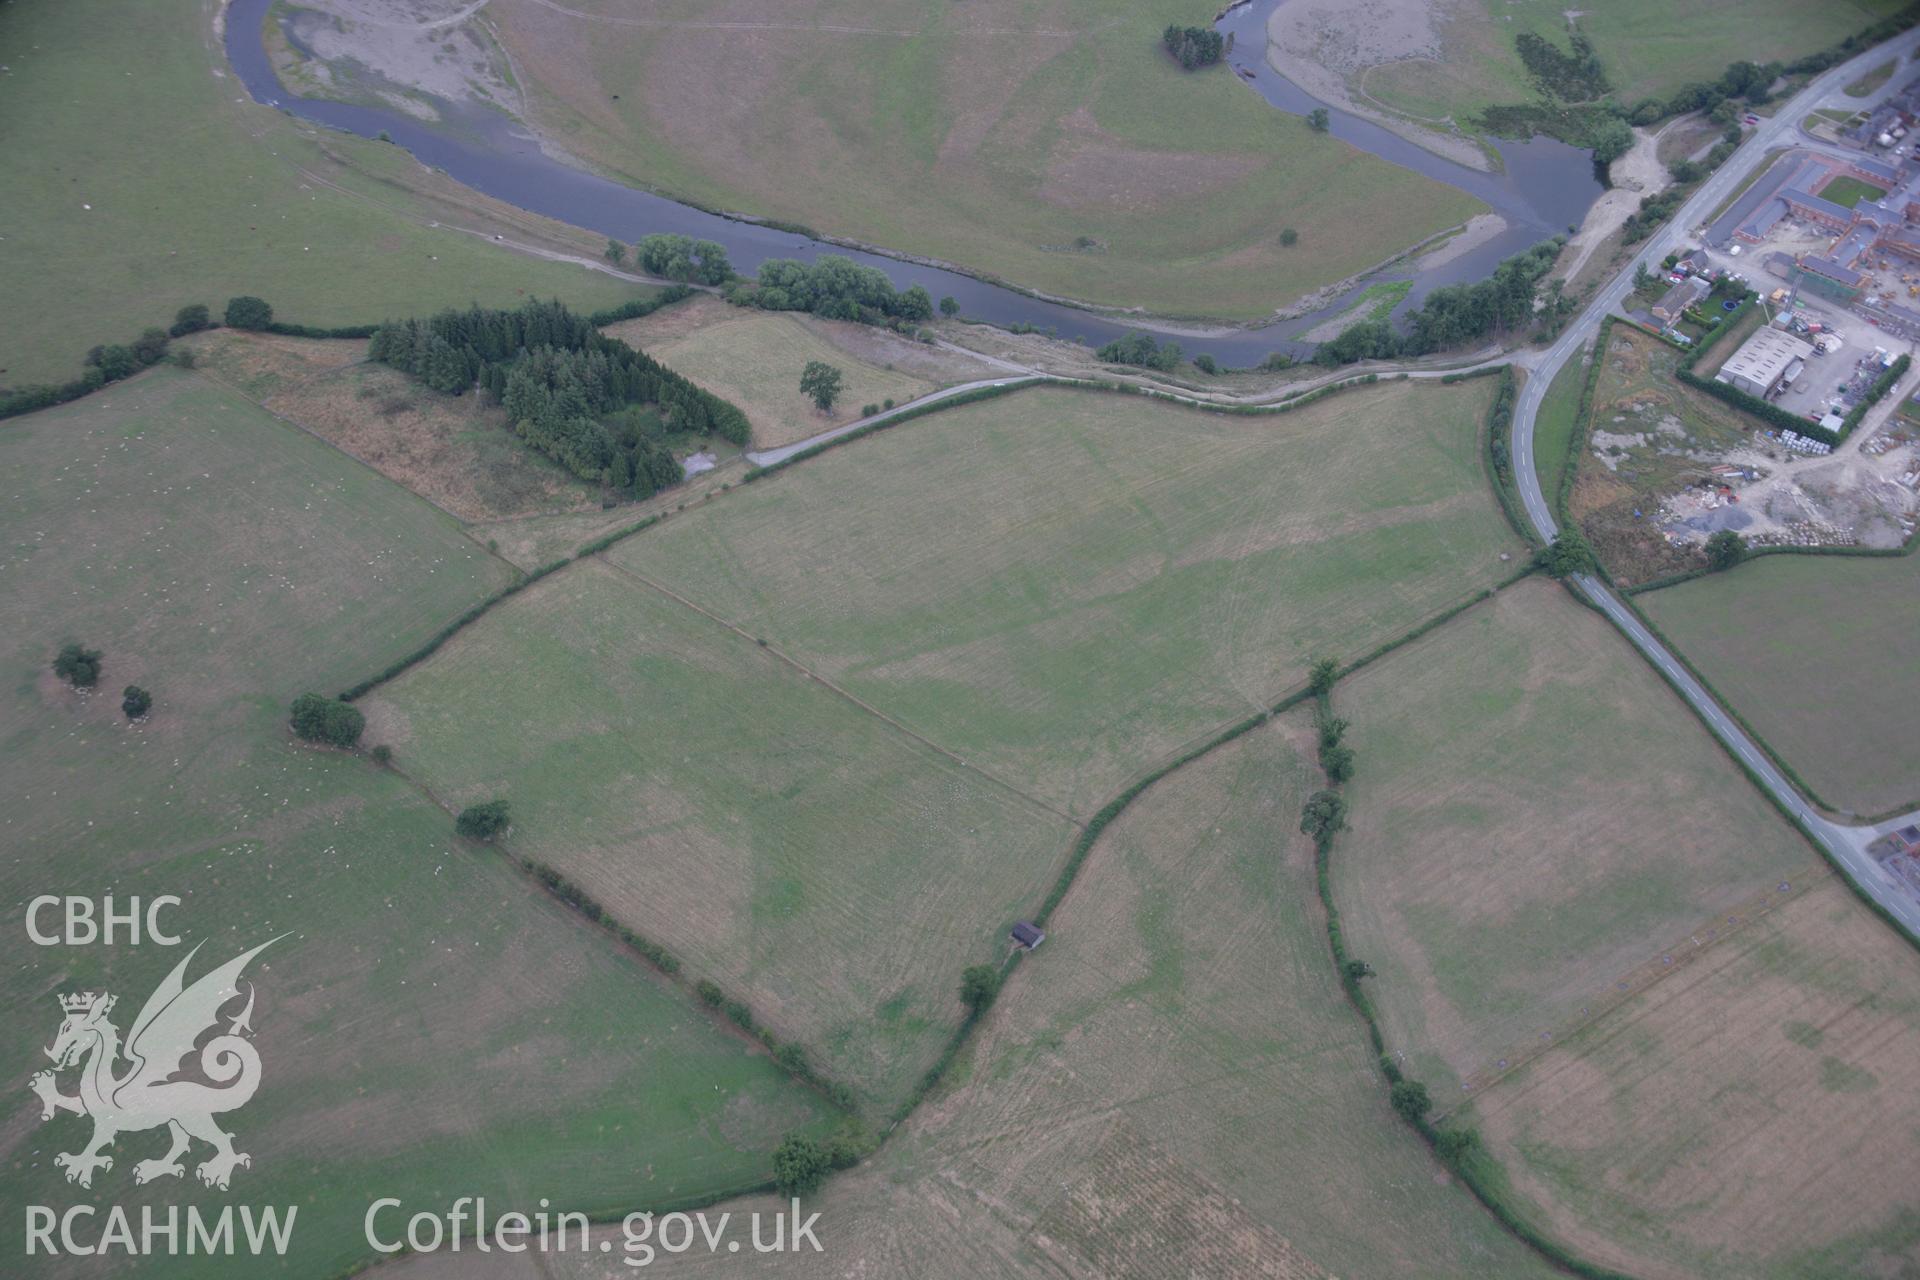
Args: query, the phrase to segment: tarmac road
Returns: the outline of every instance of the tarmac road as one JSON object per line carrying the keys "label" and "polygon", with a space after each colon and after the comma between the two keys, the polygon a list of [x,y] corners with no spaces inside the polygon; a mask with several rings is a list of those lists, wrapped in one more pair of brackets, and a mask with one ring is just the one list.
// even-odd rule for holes
{"label": "tarmac road", "polygon": [[[1692,239],[1692,234],[1741,182],[1766,163],[1770,148],[1807,144],[1798,121],[1834,96],[1856,109],[1888,97],[1912,78],[1909,67],[1866,99],[1843,98],[1840,88],[1896,53],[1909,56],[1920,43],[1920,31],[1909,31],[1821,75],[1756,128],[1736,152],[1618,274],[1602,288],[1535,365],[1515,403],[1512,449],[1524,510],[1543,538],[1552,539],[1559,530],[1539,482],[1534,461],[1534,437],[1538,411],[1548,386],[1565,363],[1594,339],[1603,318],[1621,307],[1638,267],[1651,265]],[[1579,575],[1574,583],[1668,679],[1711,729],[1750,770],[1761,785],[1786,808],[1866,892],[1916,937],[1920,937],[1920,903],[1866,853],[1866,846],[1881,833],[1920,817],[1920,811],[1870,826],[1851,826],[1834,822],[1817,812],[1708,692],[1605,583],[1590,575]]]}

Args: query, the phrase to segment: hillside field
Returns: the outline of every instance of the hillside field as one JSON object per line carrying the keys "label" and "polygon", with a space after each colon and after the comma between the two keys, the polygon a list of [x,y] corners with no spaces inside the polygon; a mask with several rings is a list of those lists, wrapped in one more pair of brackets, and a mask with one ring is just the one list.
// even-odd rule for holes
{"label": "hillside field", "polygon": [[[829,1107],[494,855],[455,841],[449,816],[367,758],[298,747],[285,729],[286,704],[305,688],[329,689],[390,661],[510,576],[440,512],[199,375],[161,368],[69,405],[0,424],[7,482],[0,510],[0,597],[10,620],[0,652],[9,673],[0,710],[0,811],[5,813],[0,895],[17,904],[43,892],[183,897],[167,922],[202,951],[191,976],[282,933],[253,969],[262,1091],[227,1122],[253,1160],[226,1194],[164,1180],[136,1189],[132,1165],[165,1149],[164,1134],[124,1134],[90,1195],[128,1206],[247,1201],[301,1206],[288,1266],[299,1274],[339,1275],[369,1260],[358,1219],[375,1193],[440,1204],[474,1192],[531,1207],[536,1196],[599,1212],[758,1185],[781,1133],[833,1123]],[[87,1195],[63,1183],[50,1157],[83,1145],[87,1126],[68,1115],[42,1126],[24,1080],[59,1024],[59,992],[106,988],[119,996],[121,1030],[186,947],[33,947],[15,926],[3,951],[13,978],[0,1002],[7,1060],[22,1064],[21,1091],[0,1134],[0,1191],[10,1203],[66,1204]],[[100,689],[77,694],[48,670],[55,648],[70,637],[105,652]],[[254,1258],[154,1260],[143,1276],[254,1277]],[[153,690],[154,712],[135,726],[121,716],[119,690],[131,681]],[[0,1222],[0,1250],[19,1256],[19,1216]]]}
{"label": "hillside field", "polygon": [[[1680,8],[1650,0],[1618,0],[1576,13],[1578,27],[1592,42],[1617,100],[1631,105],[1649,97],[1666,97],[1686,83],[1716,80],[1732,60],[1785,61],[1830,45],[1901,9],[1901,0],[1852,0],[1815,6],[1794,0],[1710,0]],[[1491,105],[1532,101],[1538,95],[1513,43],[1519,32],[1530,31],[1566,50],[1569,10],[1548,0],[1462,0],[1427,6],[1439,56],[1386,61],[1368,57],[1364,43],[1355,61],[1376,63],[1351,78],[1361,97],[1405,114],[1432,119],[1450,115],[1464,122]]]}
{"label": "hillside field", "polygon": [[900,731],[735,633],[597,559],[548,578],[487,615],[430,660],[364,700],[374,733],[394,745],[397,765],[452,808],[503,795],[514,805],[513,852],[558,867],[625,924],[673,950],[693,977],[714,979],[784,1038],[797,1039],[828,1074],[856,1088],[869,1108],[882,1114],[907,1095],[960,1020],[959,972],[1002,953],[1005,929],[1043,897],[1074,830],[1067,821]]}
{"label": "hillside field", "polygon": [[983,770],[1084,818],[1145,768],[1198,736],[1271,703],[1301,681],[1315,656],[1358,654],[1511,574],[1524,550],[1490,495],[1479,446],[1492,380],[1449,386],[1396,382],[1340,393],[1284,416],[1216,415],[1133,397],[1062,389],[1026,390],[930,415],[834,450],[617,545],[607,557],[769,643]]}
{"label": "hillside field", "polygon": [[[733,307],[710,295],[700,295],[641,319],[614,325],[607,332],[642,349],[714,393],[741,407],[752,423],[755,448],[776,448],[857,419],[865,404],[904,403],[943,386],[994,375],[991,366],[951,352],[937,350],[877,328],[792,313],[772,313]],[[841,370],[844,388],[832,409],[822,413],[798,387],[802,371],[813,360]]]}
{"label": "hillside field", "polygon": [[[1159,44],[1165,26],[1210,23],[1218,7],[1184,0],[998,0],[955,6],[943,0],[735,0],[718,10],[701,0],[664,0],[638,18],[617,0],[578,0],[563,7],[531,0],[494,0],[486,16],[514,60],[535,126],[567,149],[628,180],[712,207],[751,212],[905,253],[929,256],[1049,294],[1164,313],[1250,318],[1267,315],[1303,293],[1357,273],[1483,210],[1471,197],[1355,150],[1270,107],[1223,65],[1185,73]],[[1297,246],[1279,244],[1285,227],[1300,232]]]}
{"label": "hillside field", "polygon": [[1360,763],[1348,793],[1352,831],[1339,839],[1333,882],[1352,953],[1372,963],[1380,977],[1369,984],[1389,1045],[1444,1105],[1462,1096],[1462,1083],[1552,1037],[1612,993],[1629,971],[1677,946],[1730,907],[1822,867],[1815,852],[1751,787],[1707,732],[1609,625],[1546,580],[1524,582],[1340,685],[1334,699]]}
{"label": "hillside field", "polygon": [[0,274],[22,322],[10,326],[0,349],[0,386],[78,377],[83,354],[95,344],[130,341],[149,325],[167,326],[181,305],[206,302],[218,313],[231,295],[266,297],[279,319],[314,325],[357,324],[472,302],[511,306],[527,295],[559,296],[586,310],[636,297],[636,286],[579,266],[514,254],[449,226],[504,233],[512,240],[568,245],[572,233],[474,195],[425,169],[400,149],[308,126],[247,99],[213,33],[217,5],[208,0],[160,0],[135,6],[78,0],[58,6],[0,5],[0,39],[8,69],[0,78],[0,150],[8,157],[8,180],[0,190]]}
{"label": "hillside field", "polygon": [[[828,1183],[818,1200],[825,1252],[765,1260],[756,1268],[696,1250],[674,1260],[697,1275],[1256,1276],[1293,1280],[1383,1276],[1536,1278],[1557,1274],[1505,1232],[1390,1110],[1359,1019],[1336,982],[1314,879],[1312,846],[1296,830],[1299,807],[1316,778],[1308,720],[1296,711],[1155,782],[1099,839],[1038,950],[1021,962],[956,1068],[955,1078],[898,1131],[873,1161]],[[518,1280],[528,1272],[503,1259],[413,1258],[396,1269],[398,1280]],[[611,1280],[619,1263],[574,1255],[553,1259],[555,1280]],[[720,1205],[737,1216],[775,1204],[757,1196]]]}
{"label": "hillside field", "polygon": [[1920,804],[1920,785],[1913,780],[1913,708],[1920,703],[1920,555],[1892,558],[1775,555],[1758,558],[1728,574],[1712,575],[1638,597],[1635,601],[1729,702],[1827,802],[1864,815]]}
{"label": "hillside field", "polygon": [[1894,1276],[1909,1273],[1920,1258],[1920,1162],[1911,1102],[1920,1048],[1920,954],[1824,871],[1806,892],[1708,947],[1701,956],[1477,1097],[1470,1115],[1509,1172],[1513,1200],[1530,1217],[1595,1261],[1652,1280],[1734,1275],[1783,1280],[1814,1276]]}

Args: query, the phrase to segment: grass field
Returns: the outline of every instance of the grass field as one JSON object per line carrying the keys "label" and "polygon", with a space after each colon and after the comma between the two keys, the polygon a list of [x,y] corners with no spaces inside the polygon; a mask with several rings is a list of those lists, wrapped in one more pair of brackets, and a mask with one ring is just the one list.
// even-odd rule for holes
{"label": "grass field", "polygon": [[[732,307],[716,298],[704,294],[640,320],[613,326],[608,332],[639,347],[744,410],[753,426],[757,448],[779,447],[857,418],[865,404],[902,403],[952,383],[989,375],[990,367],[948,354],[935,352],[893,335],[846,333],[859,327],[845,322],[821,321],[794,313],[771,313]],[[820,412],[798,386],[802,372],[810,361],[822,361],[842,371],[843,392],[831,412]],[[869,361],[835,339],[879,347],[880,362]]]}
{"label": "grass field", "polygon": [[[638,20],[616,0],[583,0],[563,7],[523,0],[495,0],[486,13],[514,58],[537,125],[569,150],[631,180],[711,206],[753,212],[912,254],[929,255],[1051,294],[1160,312],[1231,317],[1263,316],[1310,289],[1344,278],[1482,210],[1470,197],[1367,156],[1271,108],[1223,66],[1185,74],[1159,46],[1167,24],[1207,24],[1217,9],[1193,0],[998,0],[956,7],[942,0],[727,4],[722,17],[700,0],[667,0]],[[1285,227],[1299,230],[1297,246],[1278,243]]]}
{"label": "grass field", "polygon": [[[1100,838],[1040,949],[1021,964],[957,1068],[958,1083],[934,1096],[867,1166],[831,1181],[818,1200],[825,1253],[782,1258],[770,1273],[800,1276],[1258,1276],[1318,1280],[1331,1276],[1544,1277],[1553,1273],[1500,1228],[1390,1111],[1359,1020],[1334,979],[1308,842],[1295,831],[1298,808],[1314,777],[1301,754],[1309,727],[1299,713],[1246,736],[1155,784]],[[402,1264],[402,1280],[518,1276],[519,1272],[446,1255]],[[602,1259],[558,1259],[563,1280],[616,1275]],[[698,1250],[675,1261],[703,1275],[740,1273],[738,1261],[700,1258]],[[722,1205],[737,1215],[774,1207],[767,1198]]]}
{"label": "grass field", "polygon": [[1134,398],[1065,390],[1032,390],[940,413],[842,448],[615,547],[610,556],[790,654],[979,767],[1082,817],[1175,747],[1278,698],[1325,652],[1354,656],[1512,572],[1500,555],[1524,553],[1489,494],[1478,447],[1491,381],[1445,386],[1399,382],[1340,394],[1277,418],[1207,414]]}
{"label": "grass field", "polygon": [[1729,574],[1714,575],[1640,597],[1636,601],[1718,690],[1827,802],[1864,815],[1920,802],[1920,785],[1913,776],[1912,708],[1920,698],[1920,556],[1895,559],[1783,556],[1762,557]]}
{"label": "grass field", "polygon": [[[830,1120],[820,1101],[492,854],[455,846],[449,816],[368,760],[296,747],[284,728],[286,703],[304,688],[330,689],[416,645],[444,621],[507,579],[508,569],[462,537],[451,518],[198,375],[159,369],[73,404],[0,425],[8,481],[0,525],[0,597],[11,620],[1,650],[9,675],[0,716],[0,805],[7,815],[0,893],[16,905],[42,892],[183,897],[168,923],[205,948],[192,973],[284,932],[258,964],[257,1035],[265,1081],[254,1102],[225,1121],[254,1160],[226,1195],[164,1181],[136,1190],[131,1165],[165,1146],[157,1133],[123,1136],[90,1198],[123,1205],[244,1202],[299,1205],[290,1273],[340,1275],[367,1259],[359,1217],[377,1194],[443,1206],[462,1193],[607,1210],[755,1185],[781,1132]],[[13,977],[1,1002],[7,1058],[27,1069],[53,1037],[60,991],[107,987],[121,997],[120,1028],[183,951],[154,946],[34,948],[16,926],[3,951]],[[50,1157],[83,1145],[87,1126],[68,1116],[42,1127],[24,1094],[0,1138],[0,1191],[10,1203],[64,1205],[87,1196],[62,1182]],[[105,651],[101,690],[85,697],[54,681],[47,662],[67,636]],[[143,1276],[258,1276],[255,1258],[154,1260]],[[154,691],[154,714],[136,727],[120,716],[118,690],[132,680]],[[21,1218],[7,1215],[0,1248],[19,1257]]]}
{"label": "grass field", "polygon": [[598,510],[606,493],[531,450],[512,433],[506,412],[471,395],[455,397],[432,391],[397,370],[365,361],[366,342],[298,339],[221,330],[194,340],[198,368],[206,375],[234,387],[261,406],[334,445],[463,520],[475,521],[553,512]]}
{"label": "grass field", "polygon": [[1360,764],[1349,790],[1352,829],[1335,859],[1335,889],[1352,953],[1372,963],[1380,977],[1370,985],[1390,1045],[1443,1104],[1460,1096],[1463,1079],[1529,1048],[1608,995],[1627,971],[1681,942],[1725,908],[1817,866],[1817,854],[1754,791],[1696,720],[1606,623],[1544,579],[1521,584],[1341,685],[1335,700]]}
{"label": "grass field", "polygon": [[1899,66],[1899,58],[1893,58],[1879,65],[1846,86],[1844,91],[1850,96],[1859,97],[1866,97],[1884,85],[1892,76]]}
{"label": "grass field", "polygon": [[1920,1046],[1920,956],[1829,875],[1808,891],[1708,947],[1694,960],[1480,1096],[1471,1111],[1493,1154],[1507,1164],[1514,1202],[1589,1258],[1650,1280],[1733,1274],[1770,1280],[1908,1275],[1920,1259],[1920,1158],[1912,1104]]}
{"label": "grass field", "polygon": [[1876,200],[1886,194],[1886,189],[1853,177],[1843,175],[1828,183],[1820,192],[1821,197],[1848,208],[1853,208],[1863,200]]}
{"label": "grass field", "polygon": [[1533,446],[1535,470],[1541,489],[1551,504],[1555,502],[1566,469],[1572,462],[1571,452],[1578,428],[1579,401],[1589,369],[1589,360],[1581,359],[1566,362],[1548,388],[1537,413]]}
{"label": "grass field", "polygon": [[[1578,13],[1579,28],[1592,40],[1617,100],[1631,104],[1648,97],[1666,97],[1688,82],[1716,80],[1732,60],[1787,60],[1830,45],[1900,9],[1900,0],[1858,0],[1828,5],[1808,5],[1795,0],[1710,0],[1681,9],[1652,0],[1623,0]],[[1464,0],[1435,13],[1440,58],[1382,62],[1354,78],[1358,88],[1380,104],[1416,117],[1469,119],[1491,105],[1531,101],[1539,96],[1513,45],[1515,36],[1527,30],[1567,48],[1566,7],[1546,0]]]}
{"label": "grass field", "polygon": [[214,5],[203,0],[171,0],[134,7],[80,0],[56,7],[13,3],[0,8],[0,46],[9,52],[0,85],[0,148],[8,156],[9,180],[0,191],[0,270],[19,319],[0,332],[0,385],[77,377],[83,352],[99,343],[129,341],[147,326],[169,324],[180,305],[199,301],[219,309],[232,294],[267,297],[281,319],[321,325],[369,322],[474,301],[509,306],[525,295],[558,296],[591,308],[633,297],[634,287],[577,266],[517,255],[429,222],[506,231],[512,239],[553,238],[557,228],[481,200],[425,170],[399,149],[307,127],[245,98],[213,36]]}
{"label": "grass field", "polygon": [[1068,846],[1071,824],[910,737],[712,620],[597,560],[547,579],[490,614],[429,661],[367,699],[371,735],[393,743],[397,764],[453,807],[503,794],[515,806],[514,851],[558,867],[625,923],[677,953],[693,977],[711,977],[883,1112],[907,1095],[964,1012],[955,993],[962,968],[997,957],[1008,925],[1038,904]]}

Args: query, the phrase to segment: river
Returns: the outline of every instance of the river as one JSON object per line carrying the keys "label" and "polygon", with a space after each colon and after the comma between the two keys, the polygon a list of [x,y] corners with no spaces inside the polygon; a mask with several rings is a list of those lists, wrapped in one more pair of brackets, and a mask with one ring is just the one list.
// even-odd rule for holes
{"label": "river", "polygon": [[[1108,318],[1071,305],[1050,302],[952,271],[831,245],[807,237],[704,211],[585,172],[555,159],[518,122],[490,109],[439,102],[443,120],[429,123],[397,110],[294,96],[277,79],[261,35],[272,0],[232,0],[226,16],[225,47],[235,73],[254,99],[305,120],[373,139],[383,133],[422,161],[481,193],[533,212],[625,242],[656,231],[686,234],[722,243],[736,268],[749,273],[768,258],[812,259],[823,253],[839,254],[884,271],[899,289],[919,283],[935,298],[952,295],[968,317],[1008,327],[1024,323],[1097,346],[1135,329],[1173,338],[1191,352],[1206,352],[1231,365],[1254,364],[1275,350],[1307,354],[1312,349],[1294,338],[1349,304],[1343,299],[1311,315],[1271,325],[1201,338]],[[1508,230],[1496,239],[1416,277],[1405,267],[1385,269],[1368,280],[1415,279],[1406,307],[1437,285],[1484,277],[1499,259],[1579,222],[1600,191],[1587,153],[1547,139],[1500,145],[1505,173],[1482,173],[1432,154],[1369,121],[1330,108],[1333,135],[1363,150],[1471,193],[1508,221]],[[1220,30],[1235,34],[1234,72],[1278,109],[1301,115],[1323,105],[1265,66],[1266,19],[1279,0],[1255,0],[1222,16]]]}

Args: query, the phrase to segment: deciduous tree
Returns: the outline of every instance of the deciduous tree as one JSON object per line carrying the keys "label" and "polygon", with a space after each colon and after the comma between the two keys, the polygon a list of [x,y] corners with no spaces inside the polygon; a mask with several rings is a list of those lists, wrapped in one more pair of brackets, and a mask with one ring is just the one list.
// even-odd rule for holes
{"label": "deciduous tree", "polygon": [[830,411],[843,386],[843,376],[840,370],[822,361],[808,361],[804,368],[799,383],[799,390],[812,398],[817,408],[823,412]]}

